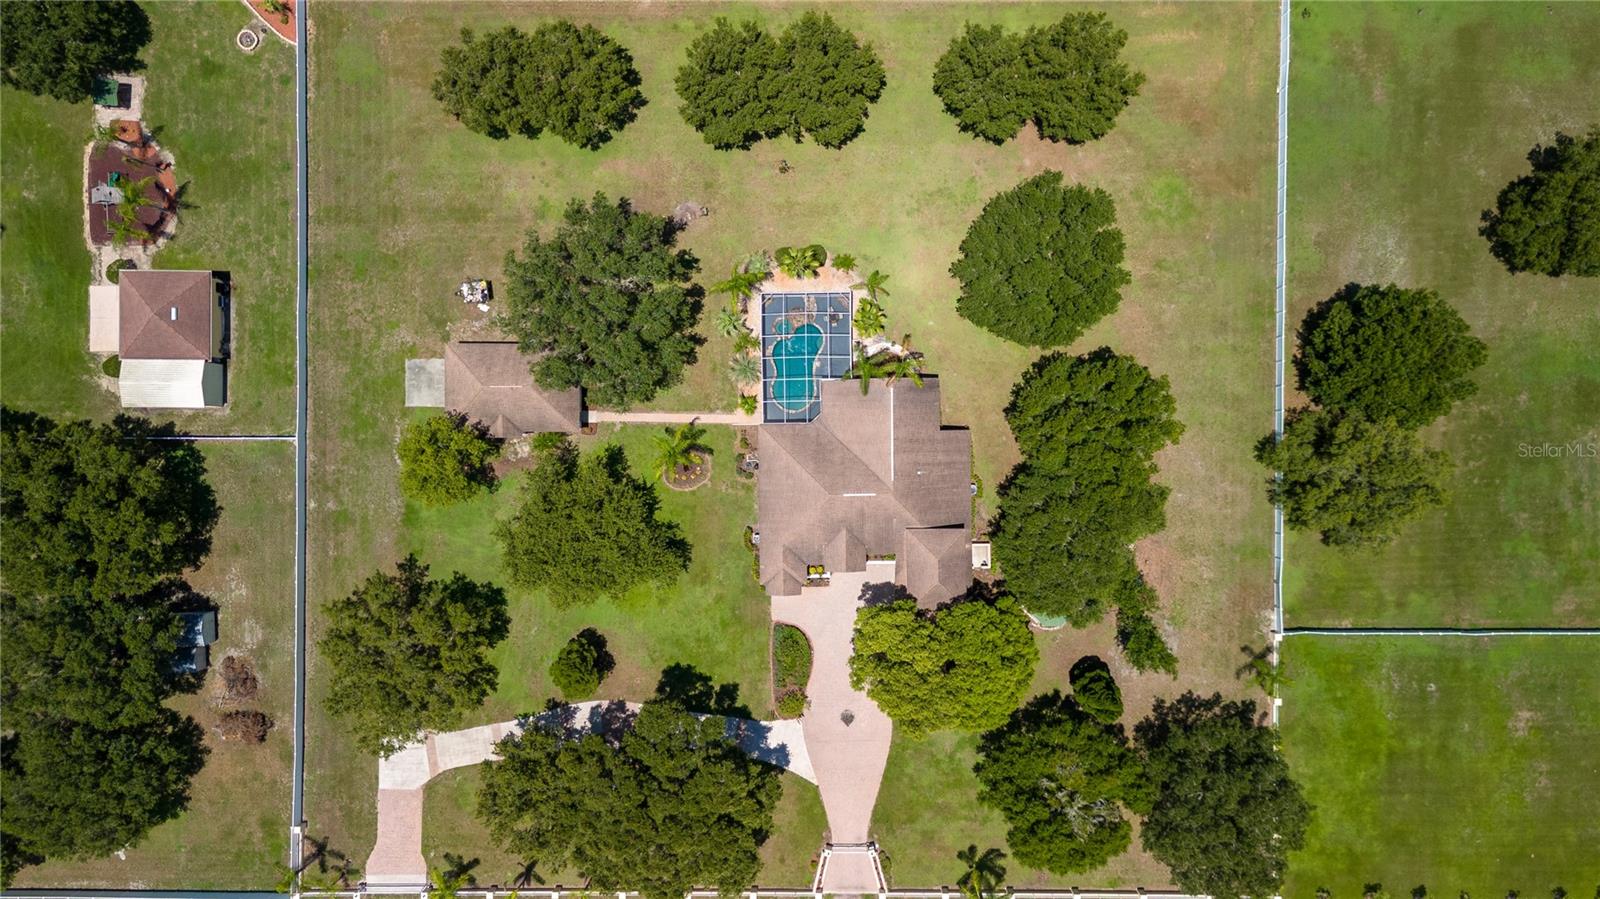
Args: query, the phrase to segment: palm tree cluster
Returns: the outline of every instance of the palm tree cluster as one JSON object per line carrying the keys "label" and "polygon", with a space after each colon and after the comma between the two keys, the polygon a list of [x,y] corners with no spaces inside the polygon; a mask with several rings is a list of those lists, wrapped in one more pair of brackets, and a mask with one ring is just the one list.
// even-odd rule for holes
{"label": "palm tree cluster", "polygon": [[663,433],[654,437],[656,453],[652,469],[658,478],[670,482],[679,479],[680,474],[701,464],[711,450],[703,442],[706,430],[692,421],[681,425],[666,427]]}
{"label": "palm tree cluster", "polygon": [[884,379],[890,387],[901,378],[909,379],[916,387],[923,387],[923,354],[911,349],[911,336],[905,333],[899,342],[900,352],[885,350],[868,355],[863,347],[857,346],[855,364],[846,376],[860,381],[862,395],[868,394],[873,379]]}
{"label": "palm tree cluster", "polygon": [[827,251],[818,243],[799,248],[786,246],[778,248],[774,254],[774,259],[779,270],[790,277],[797,278],[807,278],[814,277],[827,260]]}

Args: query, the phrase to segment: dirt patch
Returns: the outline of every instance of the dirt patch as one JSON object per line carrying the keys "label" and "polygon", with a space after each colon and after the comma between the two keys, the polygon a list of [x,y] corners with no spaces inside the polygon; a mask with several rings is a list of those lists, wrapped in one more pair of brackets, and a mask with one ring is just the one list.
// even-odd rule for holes
{"label": "dirt patch", "polygon": [[1542,716],[1537,712],[1531,710],[1523,709],[1515,712],[1508,721],[1508,730],[1517,737],[1524,737],[1528,735],[1534,725],[1538,723]]}

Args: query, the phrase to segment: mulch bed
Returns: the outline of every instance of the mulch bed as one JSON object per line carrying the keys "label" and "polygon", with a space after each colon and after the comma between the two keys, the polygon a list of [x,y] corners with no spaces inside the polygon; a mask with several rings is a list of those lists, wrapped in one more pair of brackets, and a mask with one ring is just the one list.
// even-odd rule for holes
{"label": "mulch bed", "polygon": [[688,491],[693,490],[707,483],[711,477],[712,463],[709,455],[703,454],[698,457],[699,461],[691,466],[679,466],[662,478],[663,482],[671,489],[682,491]]}

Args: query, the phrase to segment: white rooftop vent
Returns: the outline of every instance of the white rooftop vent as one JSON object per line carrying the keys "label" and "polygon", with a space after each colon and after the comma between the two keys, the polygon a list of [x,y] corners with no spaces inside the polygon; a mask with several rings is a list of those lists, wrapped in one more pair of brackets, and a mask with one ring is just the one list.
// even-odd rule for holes
{"label": "white rooftop vent", "polygon": [[177,321],[177,307],[173,305],[170,309],[170,321]]}

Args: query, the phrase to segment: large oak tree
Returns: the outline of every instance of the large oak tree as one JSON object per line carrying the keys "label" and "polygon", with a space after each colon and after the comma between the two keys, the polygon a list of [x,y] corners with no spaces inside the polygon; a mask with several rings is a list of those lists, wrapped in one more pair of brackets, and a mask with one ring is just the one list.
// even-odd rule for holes
{"label": "large oak tree", "polygon": [[675,231],[668,219],[635,210],[625,199],[614,203],[598,192],[590,203],[574,200],[567,208],[562,222],[548,239],[530,230],[520,257],[513,252],[506,257],[506,307],[499,320],[518,340],[519,348],[533,359],[532,371],[539,384],[550,389],[585,388],[591,405],[623,407],[649,399],[681,379],[684,368],[694,361],[699,338],[692,333],[700,312],[699,289],[688,283],[698,264],[691,254],[673,248]]}
{"label": "large oak tree", "polygon": [[760,868],[759,848],[773,828],[773,811],[783,790],[776,770],[750,758],[726,737],[726,723],[718,717],[698,718],[669,700],[645,702],[635,719],[620,733],[565,734],[535,724],[496,745],[500,760],[485,765],[476,811],[497,845],[519,858],[534,859],[551,868],[576,868],[597,891],[637,890],[648,899],[681,899],[691,888],[711,888],[730,896],[751,887]]}

